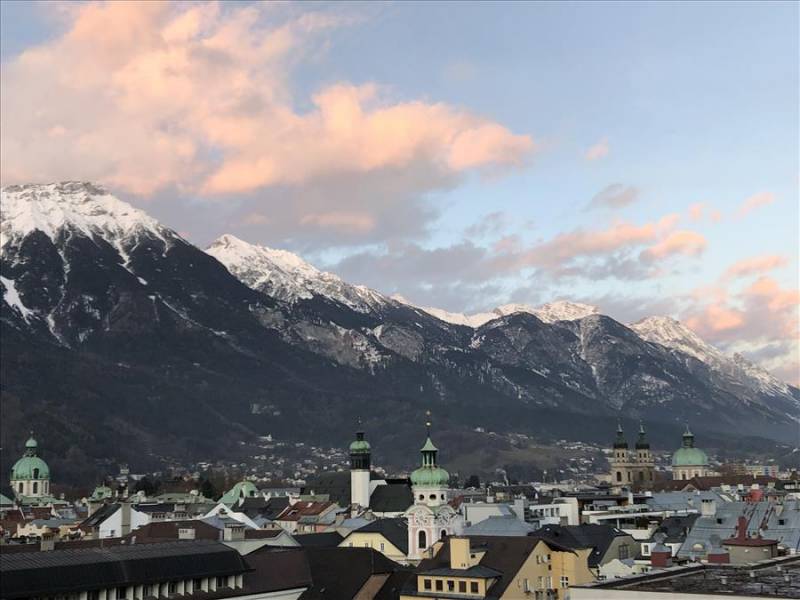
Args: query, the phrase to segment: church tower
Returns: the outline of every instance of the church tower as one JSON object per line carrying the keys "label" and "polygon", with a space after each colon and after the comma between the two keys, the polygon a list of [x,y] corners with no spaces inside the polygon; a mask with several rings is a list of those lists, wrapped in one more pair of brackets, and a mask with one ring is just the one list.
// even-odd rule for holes
{"label": "church tower", "polygon": [[630,457],[628,441],[625,438],[623,428],[619,422],[613,447],[613,457],[611,463],[611,471],[612,485],[626,485],[632,483],[632,478]]}
{"label": "church tower", "polygon": [[463,522],[457,512],[448,504],[450,474],[438,465],[437,460],[438,450],[431,440],[430,433],[430,421],[426,422],[428,436],[421,450],[421,466],[411,473],[412,492],[415,502],[405,513],[408,523],[408,557],[412,560],[420,560],[424,552],[442,538],[461,533]]}
{"label": "church tower", "polygon": [[370,445],[364,438],[364,432],[361,428],[359,419],[359,431],[356,432],[356,439],[349,446],[350,456],[351,494],[351,504],[359,506],[363,508],[368,508],[370,503],[370,487],[371,449]]}
{"label": "church tower", "polygon": [[646,432],[642,423],[640,423],[639,435],[635,447],[636,452],[637,472],[636,481],[641,484],[650,483],[654,482],[654,474],[655,466],[649,442],[646,437]]}

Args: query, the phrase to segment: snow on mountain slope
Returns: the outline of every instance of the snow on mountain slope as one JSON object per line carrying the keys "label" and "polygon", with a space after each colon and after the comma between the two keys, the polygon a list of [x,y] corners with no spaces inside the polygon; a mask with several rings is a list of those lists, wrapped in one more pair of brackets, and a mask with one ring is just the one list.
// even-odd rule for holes
{"label": "snow on mountain slope", "polygon": [[663,316],[653,316],[641,320],[628,326],[646,340],[681,352],[699,360],[718,372],[747,384],[754,385],[763,392],[790,395],[789,387],[765,370],[755,365],[739,354],[729,357],[721,351],[703,340],[682,323],[672,318]]}
{"label": "snow on mountain slope", "polygon": [[351,285],[332,273],[321,271],[291,252],[248,243],[230,234],[225,234],[216,240],[206,249],[207,253],[221,262],[234,275],[249,287],[290,303],[305,299],[309,299],[316,295],[327,297],[342,303],[359,312],[367,312],[378,306],[393,302],[381,294],[364,286]]}
{"label": "snow on mountain slope", "polygon": [[566,301],[558,301],[534,307],[524,304],[509,304],[498,306],[490,312],[486,312],[469,315],[462,313],[455,313],[432,307],[421,307],[424,311],[444,321],[476,328],[492,320],[516,313],[529,313],[547,323],[576,320],[592,314],[599,314],[598,307]]}
{"label": "snow on mountain slope", "polygon": [[443,321],[454,324],[476,328],[487,322],[502,316],[493,312],[483,313],[479,313],[471,315],[467,315],[463,313],[450,312],[445,310],[432,307],[421,307],[421,309],[431,315]]}
{"label": "snow on mountain slope", "polygon": [[558,321],[569,321],[581,319],[587,316],[595,314],[599,314],[599,309],[594,306],[566,301],[555,301],[557,302],[547,303],[533,309],[532,313],[545,322],[551,323]]}
{"label": "snow on mountain slope", "polygon": [[10,244],[36,230],[43,231],[52,241],[64,229],[80,233],[90,238],[100,236],[113,245],[119,246],[123,240],[132,240],[143,232],[167,242],[176,235],[145,213],[118,199],[99,186],[85,182],[63,182],[61,183],[17,185],[3,187],[0,191],[0,253],[4,252]]}

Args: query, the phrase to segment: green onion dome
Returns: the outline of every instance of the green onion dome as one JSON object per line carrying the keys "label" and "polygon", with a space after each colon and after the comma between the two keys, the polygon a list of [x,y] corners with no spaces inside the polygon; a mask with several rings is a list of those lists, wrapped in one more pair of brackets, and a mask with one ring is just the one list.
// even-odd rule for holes
{"label": "green onion dome", "polygon": [[438,451],[429,436],[421,449],[422,459],[422,466],[411,473],[410,478],[413,486],[432,487],[447,487],[451,478],[447,471],[436,464],[436,459]]}
{"label": "green onion dome", "polygon": [[420,467],[411,473],[410,478],[413,486],[432,487],[446,487],[449,485],[450,477],[449,473],[444,469],[440,467]]}
{"label": "green onion dome", "polygon": [[359,431],[357,434],[357,439],[350,444],[349,449],[351,454],[370,453],[371,447],[369,443],[364,438],[364,432]]}

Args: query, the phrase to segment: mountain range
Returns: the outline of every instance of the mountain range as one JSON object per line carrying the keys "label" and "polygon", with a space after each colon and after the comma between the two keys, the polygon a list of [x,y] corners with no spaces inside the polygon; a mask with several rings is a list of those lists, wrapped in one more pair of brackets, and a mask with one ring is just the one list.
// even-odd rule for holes
{"label": "mountain range", "polygon": [[359,416],[374,438],[380,437],[386,463],[401,465],[413,461],[425,410],[433,410],[442,436],[453,441],[453,451],[470,440],[466,433],[478,427],[500,433],[524,433],[540,439],[609,440],[618,419],[631,426],[643,419],[658,443],[669,445],[685,422],[712,441],[741,435],[796,443],[800,410],[800,392],[739,355],[727,356],[674,319],[657,315],[632,324],[620,323],[591,306],[563,301],[536,307],[509,305],[472,316],[411,304],[321,271],[290,252],[255,245],[225,234],[204,250],[97,185],[79,182],[4,187],[0,204],[1,364],[3,468],[7,468],[30,429],[39,430],[67,477],[80,481],[99,460],[127,461],[142,467],[240,455],[243,443],[268,433],[283,439],[345,445]]}

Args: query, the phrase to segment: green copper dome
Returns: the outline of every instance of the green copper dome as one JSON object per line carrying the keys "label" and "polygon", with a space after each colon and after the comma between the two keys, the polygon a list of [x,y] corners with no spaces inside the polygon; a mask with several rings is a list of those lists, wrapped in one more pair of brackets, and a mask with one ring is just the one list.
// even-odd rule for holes
{"label": "green copper dome", "polygon": [[12,468],[11,480],[46,480],[50,478],[49,467],[42,459],[37,456],[24,456],[17,461]]}
{"label": "green copper dome", "polygon": [[694,466],[708,466],[709,462],[706,454],[703,450],[694,447],[694,436],[691,432],[688,426],[682,437],[682,447],[677,450],[673,455],[672,460],[673,467]]}
{"label": "green copper dome", "polygon": [[432,487],[446,487],[449,485],[450,477],[449,473],[444,469],[439,467],[426,467],[418,468],[412,472],[410,478],[413,486]]}
{"label": "green copper dome", "polygon": [[702,450],[698,448],[679,448],[674,454],[672,458],[672,464],[674,467],[689,466],[708,466],[709,462],[706,453]]}
{"label": "green copper dome", "polygon": [[24,456],[17,461],[12,468],[11,477],[12,480],[46,480],[50,478],[49,467],[42,459],[37,456],[38,449],[38,445],[35,438],[31,437],[26,441],[25,448],[26,448]]}

